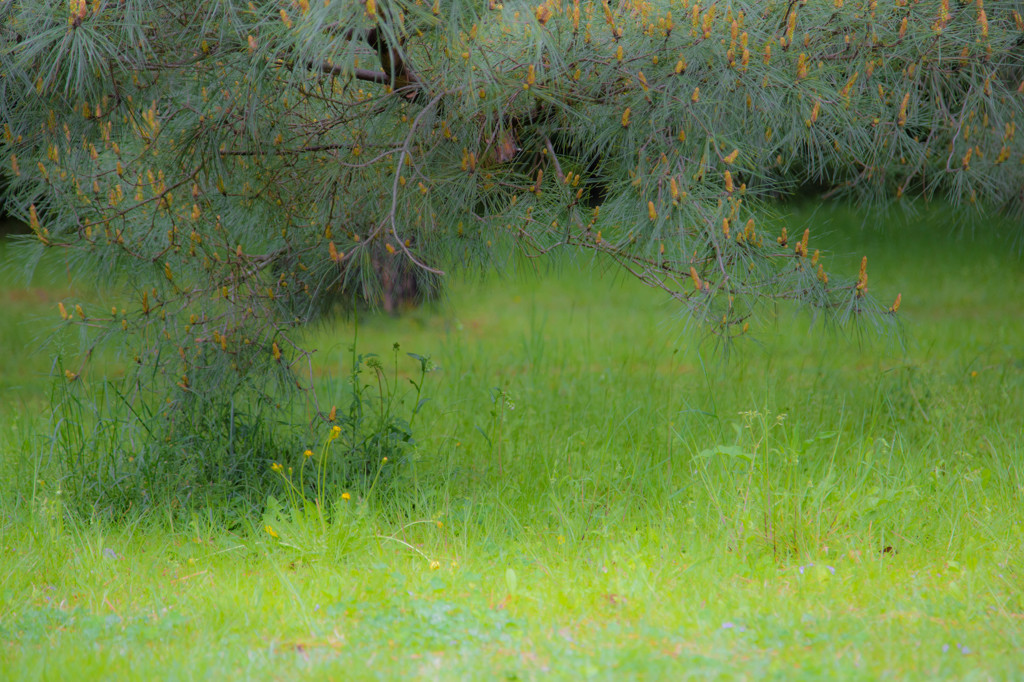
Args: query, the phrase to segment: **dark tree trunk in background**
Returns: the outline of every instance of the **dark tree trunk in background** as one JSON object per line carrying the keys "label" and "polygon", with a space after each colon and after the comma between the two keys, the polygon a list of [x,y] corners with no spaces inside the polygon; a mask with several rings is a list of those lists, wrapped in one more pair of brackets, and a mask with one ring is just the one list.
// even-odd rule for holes
{"label": "dark tree trunk in background", "polygon": [[354,301],[361,308],[383,311],[396,316],[439,298],[442,290],[442,281],[440,276],[422,269],[400,254],[390,253],[383,248],[374,248],[367,258],[347,264],[351,271],[345,273],[344,283],[335,290],[334,302],[346,310],[350,310]]}

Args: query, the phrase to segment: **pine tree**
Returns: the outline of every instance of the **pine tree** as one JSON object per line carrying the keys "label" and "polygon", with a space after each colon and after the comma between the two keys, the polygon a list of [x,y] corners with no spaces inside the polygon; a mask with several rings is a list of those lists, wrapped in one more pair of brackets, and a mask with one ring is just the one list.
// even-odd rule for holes
{"label": "pine tree", "polygon": [[644,1],[547,0],[541,3],[452,0],[218,0],[207,2],[136,0],[12,0],[1,8],[3,152],[9,182],[4,205],[31,225],[37,247],[64,249],[82,274],[104,277],[128,298],[109,313],[61,310],[67,321],[99,330],[91,344],[119,337],[132,347],[141,382],[169,398],[165,412],[243,390],[276,391],[259,376],[290,386],[301,352],[289,334],[341,297],[381,300],[381,272],[413,271],[430,286],[454,268],[498,266],[517,251],[533,257],[560,249],[595,252],[667,295],[725,340],[744,334],[764,301],[793,299],[841,321],[858,314],[886,315],[899,306],[872,302],[866,262],[853,277],[828,272],[811,234],[769,233],[765,226],[771,200],[810,184],[881,206],[915,196],[1021,214],[1024,200],[1024,145],[1015,130],[1024,106],[1024,3],[1006,0]]}

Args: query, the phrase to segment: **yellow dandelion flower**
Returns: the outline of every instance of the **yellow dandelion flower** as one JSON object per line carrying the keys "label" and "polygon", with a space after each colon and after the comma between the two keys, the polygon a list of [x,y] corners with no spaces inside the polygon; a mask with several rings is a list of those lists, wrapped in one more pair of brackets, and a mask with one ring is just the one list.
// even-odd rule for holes
{"label": "yellow dandelion flower", "polygon": [[268,524],[269,525],[265,525],[265,531],[271,536],[275,538],[279,537],[278,533]]}
{"label": "yellow dandelion flower", "polygon": [[341,498],[343,500],[348,501],[352,498],[351,497],[350,493],[346,492],[342,493]]}

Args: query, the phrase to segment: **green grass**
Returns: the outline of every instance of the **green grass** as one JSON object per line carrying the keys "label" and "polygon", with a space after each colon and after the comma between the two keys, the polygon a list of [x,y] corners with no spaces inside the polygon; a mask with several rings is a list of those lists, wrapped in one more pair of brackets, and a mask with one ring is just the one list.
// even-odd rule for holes
{"label": "green grass", "polygon": [[[825,208],[811,219],[812,235],[834,251],[833,267],[852,273],[867,253],[872,290],[887,300],[902,291],[905,344],[865,332],[860,340],[818,328],[786,307],[727,363],[700,343],[659,296],[589,264],[568,264],[539,278],[526,272],[457,285],[446,308],[361,322],[358,346],[389,358],[390,345],[432,357],[440,368],[427,378],[425,411],[416,419],[416,455],[382,486],[335,503],[335,517],[322,526],[316,510],[286,507],[242,523],[222,507],[190,510],[160,506],[117,523],[67,513],[49,454],[49,357],[26,353],[52,321],[68,283],[54,263],[26,295],[8,275],[3,287],[0,429],[0,648],[0,679],[251,678],[421,677],[435,679],[825,678],[1010,679],[1022,675],[1024,626],[1024,275],[1010,234],[953,235],[938,213],[861,231],[862,215]],[[342,402],[353,328],[337,321],[310,331],[324,400]],[[299,453],[266,453],[299,467]],[[415,377],[411,360],[400,371]]]}

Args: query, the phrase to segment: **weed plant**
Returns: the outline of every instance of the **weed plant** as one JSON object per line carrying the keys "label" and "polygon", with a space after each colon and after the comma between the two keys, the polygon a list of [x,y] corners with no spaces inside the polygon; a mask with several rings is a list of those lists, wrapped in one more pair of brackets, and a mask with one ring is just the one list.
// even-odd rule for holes
{"label": "weed plant", "polygon": [[[144,511],[158,505],[186,511],[197,506],[222,506],[234,510],[232,524],[248,515],[260,515],[268,496],[286,487],[294,509],[305,507],[298,500],[312,500],[322,527],[330,505],[326,502],[348,488],[366,492],[390,486],[394,472],[407,463],[416,445],[412,430],[413,421],[426,402],[423,392],[425,378],[433,368],[428,356],[407,354],[418,367],[418,376],[408,378],[411,391],[399,373],[400,345],[394,342],[389,369],[376,353],[359,353],[354,330],[346,390],[337,396],[342,408],[335,405],[311,426],[296,426],[310,417],[301,413],[305,401],[292,401],[295,392],[279,391],[275,401],[266,386],[258,390],[229,392],[212,401],[204,394],[187,397],[192,403],[166,414],[150,402],[125,397],[133,388],[128,379],[106,378],[91,382],[58,365],[51,385],[52,427],[47,440],[67,510],[80,514],[120,517],[134,509]],[[330,433],[314,454],[310,441],[324,428]],[[185,429],[161,423],[166,419],[190,421]],[[168,435],[160,441],[149,437],[151,427]]]}

